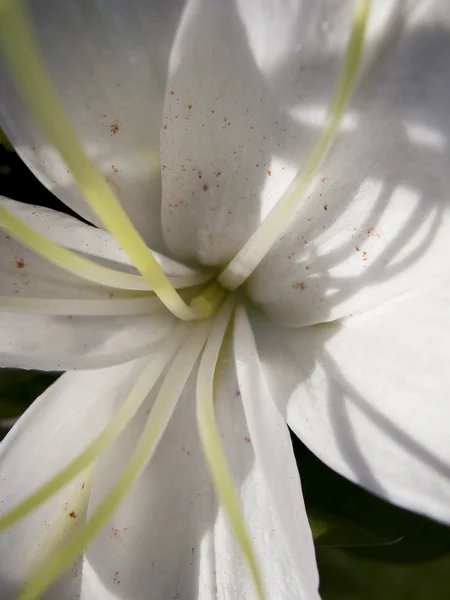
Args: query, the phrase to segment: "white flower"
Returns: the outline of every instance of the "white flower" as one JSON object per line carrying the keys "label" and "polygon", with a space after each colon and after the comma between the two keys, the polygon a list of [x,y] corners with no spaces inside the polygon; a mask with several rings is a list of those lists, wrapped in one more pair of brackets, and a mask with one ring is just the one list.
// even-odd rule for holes
{"label": "white flower", "polygon": [[[85,525],[101,530],[81,557],[44,596],[60,600],[249,598],[255,595],[254,581],[261,574],[268,599],[317,598],[318,579],[313,546],[286,422],[311,450],[338,472],[392,502],[449,523],[450,517],[448,331],[450,326],[448,263],[450,244],[448,212],[449,168],[448,65],[450,15],[439,2],[376,3],[370,17],[356,92],[337,133],[332,152],[318,170],[289,228],[257,229],[307,161],[314,137],[320,132],[349,37],[352,4],[214,0],[178,2],[31,2],[37,37],[48,68],[90,159],[96,164],[177,289],[213,280],[228,263],[219,280],[232,289],[250,275],[238,294],[229,294],[219,310],[219,287],[212,287],[212,317],[182,325],[149,290],[119,245],[138,258],[149,257],[112,209],[104,214],[118,238],[54,211],[1,200],[0,365],[68,371],[31,406],[2,444],[0,454],[1,528],[13,508],[93,443],[88,459],[65,487],[53,486],[53,497],[0,534],[0,574],[2,599],[15,598],[26,580],[29,584],[20,598],[34,598],[65,565],[78,543],[91,539]],[[32,117],[2,62],[0,116],[13,145],[39,178],[78,214],[101,226],[64,164]],[[217,362],[213,408],[251,542],[244,555],[249,563],[256,554],[253,580],[241,551],[247,542],[242,526],[233,535],[225,512],[234,508],[214,433],[210,401]],[[0,12],[4,57],[17,30],[4,23],[11,3],[2,2]],[[189,311],[160,277],[161,298],[176,311]],[[19,38],[20,59],[28,68],[26,86],[40,70],[32,68],[26,39]],[[77,170],[85,192],[96,194],[88,163]],[[54,136],[76,159],[76,144],[68,143],[64,128],[55,127]],[[227,501],[218,503],[202,452],[199,430],[216,487]],[[118,480],[117,499],[100,504]],[[47,106],[36,83],[33,105]],[[46,236],[36,238],[14,216]],[[257,230],[265,233],[250,246],[245,243]],[[150,434],[139,440],[150,412]],[[51,240],[77,253],[65,255]],[[159,271],[149,266],[150,279]]]}

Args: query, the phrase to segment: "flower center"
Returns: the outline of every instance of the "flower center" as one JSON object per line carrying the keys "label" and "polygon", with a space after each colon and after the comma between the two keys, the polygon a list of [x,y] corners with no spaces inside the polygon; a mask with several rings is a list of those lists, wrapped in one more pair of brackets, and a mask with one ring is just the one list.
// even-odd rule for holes
{"label": "flower center", "polygon": [[[362,53],[370,0],[356,0],[350,37],[325,126],[319,135],[301,172],[265,219],[223,271],[187,304],[166,275],[98,170],[85,153],[46,72],[22,1],[0,0],[0,43],[17,85],[35,119],[67,165],[89,205],[127,254],[141,275],[132,275],[104,267],[51,241],[0,205],[0,226],[39,255],[82,278],[122,290],[152,290],[169,310],[182,321],[200,321],[189,326],[180,323],[172,335],[164,344],[157,358],[151,357],[118,413],[88,447],[50,480],[9,511],[0,515],[0,531],[10,526],[37,508],[85,469],[94,465],[97,458],[125,429],[166,368],[167,372],[152,408],[142,435],[126,468],[84,525],[68,539],[49,549],[40,566],[30,577],[19,600],[32,600],[38,597],[84,550],[110,518],[151,458],[175,408],[186,383],[199,358],[196,399],[198,430],[213,483],[226,513],[232,530],[245,558],[260,600],[264,598],[262,579],[251,540],[247,532],[215,422],[213,397],[214,381],[225,334],[233,318],[237,296],[226,292],[239,288],[252,273],[289,225],[313,177],[326,156],[336,135],[352,90]],[[33,302],[32,298],[14,303],[26,311]],[[14,305],[13,298],[0,298],[0,306],[9,308]],[[63,304],[50,300],[50,306],[68,310]],[[70,300],[70,310],[67,314],[73,314],[74,302]]]}
{"label": "flower center", "polygon": [[[370,0],[357,0],[355,4],[351,34],[325,124],[316,141],[304,166],[289,188],[245,244],[213,283],[187,306],[159,265],[101,174],[86,154],[67,116],[49,77],[33,36],[27,13],[22,3],[5,0],[0,5],[0,41],[12,74],[32,114],[50,141],[58,151],[80,188],[87,202],[129,257],[149,287],[173,314],[182,320],[195,320],[207,318],[217,311],[225,295],[224,289],[235,290],[248,278],[286,229],[297,211],[299,205],[317,170],[325,158],[335,137],[351,93],[362,54],[365,30],[370,6]],[[138,283],[134,276],[120,274],[95,264],[51,242],[19,221],[4,208],[0,206],[0,225],[39,254],[72,272],[87,279],[119,287],[119,280],[129,285]]]}

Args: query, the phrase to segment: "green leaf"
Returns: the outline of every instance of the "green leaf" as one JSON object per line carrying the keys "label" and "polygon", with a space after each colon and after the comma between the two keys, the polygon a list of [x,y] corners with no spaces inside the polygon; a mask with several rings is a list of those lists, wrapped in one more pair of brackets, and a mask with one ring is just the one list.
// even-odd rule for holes
{"label": "green leaf", "polygon": [[367,547],[393,545],[399,542],[403,538],[400,536],[395,537],[393,536],[380,535],[379,532],[371,531],[356,524],[349,519],[328,513],[317,509],[308,511],[308,517],[316,546],[335,547]]}
{"label": "green leaf", "polygon": [[316,552],[319,567],[321,583],[320,592],[322,600],[448,600],[450,596],[450,554],[432,560],[413,565],[380,561],[376,561],[347,550],[321,547]]}

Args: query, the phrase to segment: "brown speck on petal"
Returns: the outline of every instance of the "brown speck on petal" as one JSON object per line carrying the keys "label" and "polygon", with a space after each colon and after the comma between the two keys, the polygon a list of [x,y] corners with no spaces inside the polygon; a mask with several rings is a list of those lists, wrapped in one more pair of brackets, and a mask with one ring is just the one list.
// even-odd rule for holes
{"label": "brown speck on petal", "polygon": [[77,516],[78,515],[74,512],[76,511],[72,511],[69,515],[70,518],[75,519]]}
{"label": "brown speck on petal", "polygon": [[202,188],[204,192],[208,191],[209,188],[208,185],[204,184],[206,185],[203,185],[203,188]]}
{"label": "brown speck on petal", "polygon": [[326,205],[328,204],[324,205],[324,210],[327,211],[328,211],[328,205]]}
{"label": "brown speck on petal", "polygon": [[170,92],[171,95],[174,95],[175,93],[172,89]]}
{"label": "brown speck on petal", "polygon": [[16,261],[16,266],[19,270],[20,269],[24,268],[25,264],[23,258],[21,258]]}
{"label": "brown speck on petal", "polygon": [[304,282],[300,282],[292,285],[293,288],[296,289],[304,290],[306,287]]}
{"label": "brown speck on petal", "polygon": [[113,171],[117,173],[119,170],[113,163],[112,167]]}
{"label": "brown speck on petal", "polygon": [[271,176],[272,175],[272,171],[270,170],[268,170],[268,176]]}
{"label": "brown speck on petal", "polygon": [[119,130],[119,126],[117,122],[114,122],[110,127],[111,135],[115,135]]}

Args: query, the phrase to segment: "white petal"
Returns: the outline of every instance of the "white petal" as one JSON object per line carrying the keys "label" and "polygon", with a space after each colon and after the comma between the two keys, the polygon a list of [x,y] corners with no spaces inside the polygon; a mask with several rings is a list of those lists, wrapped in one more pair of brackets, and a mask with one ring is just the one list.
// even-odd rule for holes
{"label": "white petal", "polygon": [[[163,196],[162,215],[165,240],[175,255],[207,264],[223,264],[233,257],[292,181],[318,129],[317,118],[309,119],[310,113],[325,111],[333,89],[338,68],[349,32],[352,2],[321,2],[311,3],[294,0],[279,2],[268,0],[261,2],[192,0],[187,3],[172,51],[161,141],[163,172]],[[383,13],[383,19],[372,27],[377,34],[381,22],[385,22],[393,3],[376,3],[375,13]]]}
{"label": "white petal", "polygon": [[450,380],[448,372],[450,279],[444,278],[394,300],[371,312],[325,325],[295,330],[283,330],[259,320],[255,327],[265,370],[275,397],[290,426],[305,444],[327,464],[338,472],[391,502],[450,524],[450,444],[448,435]]}
{"label": "white petal", "polygon": [[347,116],[354,115],[354,129],[341,132],[332,151],[302,205],[299,216],[289,233],[272,251],[250,279],[249,287],[251,296],[271,317],[288,326],[308,325],[338,318],[377,307],[384,301],[391,299],[437,277],[444,270],[450,248],[449,203],[450,172],[448,168],[450,129],[447,106],[449,65],[445,58],[450,50],[450,42],[447,33],[450,21],[448,12],[442,4],[430,2],[410,10],[401,32],[365,75]]}
{"label": "white petal", "polygon": [[86,316],[46,315],[0,311],[0,366],[5,367],[59,371],[77,369],[97,369],[125,362],[147,354],[157,347],[159,343],[169,335],[176,323],[172,315],[162,308],[149,315],[115,316]]}
{"label": "white petal", "polygon": [[[49,209],[19,202],[0,196],[0,205],[51,240],[64,247],[77,252],[89,259],[119,271],[138,274],[131,261],[115,240],[113,236],[103,230],[95,228],[65,214]],[[74,297],[93,298],[106,298],[118,291],[87,283],[82,279],[70,275],[37,256],[17,242],[6,232],[0,228],[0,248],[2,255],[9,259],[15,255],[19,260],[24,259],[24,267],[19,266],[19,270],[0,264],[0,269],[6,268],[6,273],[2,273],[0,284],[2,288],[1,294],[11,294],[13,285],[15,294],[40,297],[56,297],[67,298]],[[175,287],[187,287],[204,282],[208,277],[208,272],[199,272],[152,250],[157,261]],[[23,283],[22,279],[14,276],[24,272],[38,269],[41,273],[38,281]]]}
{"label": "white petal", "polygon": [[[84,568],[83,589],[86,600],[97,598],[132,598],[150,600],[172,597],[229,600],[254,597],[252,583],[244,561],[230,533],[222,509],[218,507],[205,465],[196,429],[194,396],[196,379],[193,375],[151,463],[115,516],[87,552],[88,569]],[[287,565],[288,555],[268,491],[266,477],[255,458],[240,399],[236,394],[237,384],[232,355],[223,365],[223,375],[217,391],[216,402],[218,418],[235,482],[239,489],[244,512],[268,588],[268,598],[291,599],[294,588],[286,595],[287,581],[296,583]],[[126,463],[141,430],[147,406],[136,419],[134,425],[99,464],[92,492],[92,506],[96,505]],[[286,468],[290,470],[293,456],[274,443],[287,462]]]}
{"label": "white petal", "polygon": [[[0,309],[0,366],[56,370],[100,368],[142,356],[170,332],[176,321],[155,298],[149,298],[145,315],[142,309],[133,314],[133,300],[129,304],[128,314],[110,315],[110,303],[130,294],[86,282],[49,263],[25,248],[0,228],[0,295],[19,298],[69,299],[75,303],[74,314],[46,314]],[[132,272],[127,258],[110,235],[65,215],[46,209],[3,200],[2,205],[53,240],[80,252],[91,259],[111,267]],[[169,259],[162,258],[161,264],[169,273],[177,275],[173,280],[189,280],[197,277],[195,272]],[[83,315],[83,304],[93,300],[98,301],[97,316]]]}
{"label": "white petal", "polygon": [[[36,401],[14,427],[0,446],[1,511],[7,511],[52,476],[84,448],[104,426],[124,401],[143,366],[142,361],[134,361],[123,365],[97,371],[65,374]],[[88,473],[84,473],[36,511],[8,530],[0,534],[0,585],[2,592],[2,600],[13,600],[26,579],[30,566],[44,551],[61,530],[69,532],[82,521],[82,514],[72,519],[70,514],[82,493],[88,493]],[[79,567],[73,567],[45,598],[49,600],[72,600],[80,587]]]}
{"label": "white petal", "polygon": [[237,309],[234,330],[234,348],[239,389],[256,458],[267,482],[267,492],[270,497],[288,560],[285,565],[286,572],[283,580],[286,586],[286,598],[290,593],[296,597],[318,598],[318,575],[315,559],[313,539],[305,511],[298,471],[293,453],[289,431],[284,419],[278,410],[272,398],[262,371],[252,330],[244,307]]}
{"label": "white petal", "polygon": [[[167,62],[178,10],[174,2],[167,6],[142,0],[133,0],[125,5],[119,1],[100,0],[94,3],[62,1],[55,4],[51,0],[30,3],[38,41],[50,73],[85,149],[101,170],[144,238],[158,250],[163,249],[159,213],[161,189],[160,176],[159,141],[162,106],[166,82]],[[92,222],[100,224],[85,203],[64,164],[34,123],[11,82],[4,65],[0,64],[0,77],[2,92],[0,119],[6,132],[21,156],[43,183],[71,208]]]}

